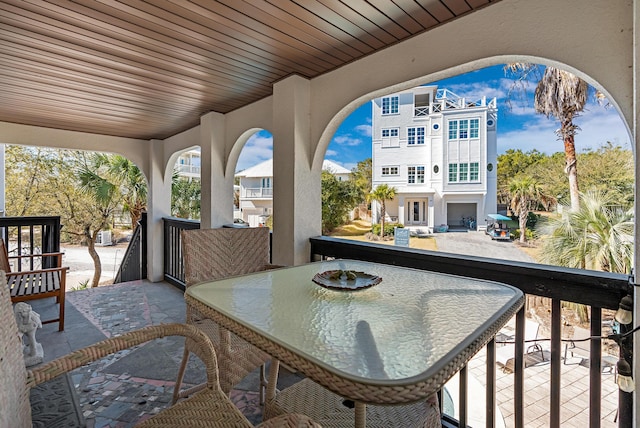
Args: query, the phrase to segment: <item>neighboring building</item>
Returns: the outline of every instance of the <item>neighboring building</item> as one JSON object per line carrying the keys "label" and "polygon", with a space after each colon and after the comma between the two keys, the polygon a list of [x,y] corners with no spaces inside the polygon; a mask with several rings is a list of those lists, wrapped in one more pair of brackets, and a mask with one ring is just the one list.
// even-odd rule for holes
{"label": "neighboring building", "polygon": [[199,148],[186,151],[180,154],[176,162],[175,169],[178,173],[179,176],[191,179],[196,179],[200,180],[201,172],[201,153]]}
{"label": "neighboring building", "polygon": [[[439,89],[435,86],[422,86],[372,100],[372,183],[374,188],[384,183],[397,189],[396,197],[386,203],[387,220],[395,220],[415,230],[432,232],[437,226],[444,225],[451,227],[485,228],[487,214],[496,212],[497,196],[497,145],[496,141],[497,109],[496,99],[471,100],[460,97],[445,89]],[[379,207],[374,203],[372,207],[373,222],[379,222]]]}
{"label": "neighboring building", "polygon": [[[241,218],[248,223],[252,227],[263,225],[268,217],[273,214],[273,160],[271,159],[239,172],[234,176],[239,179],[240,193],[239,197],[240,203]],[[327,170],[331,172],[340,180],[349,180],[350,171],[343,167],[335,163],[328,160],[324,160],[323,165],[323,170]]]}

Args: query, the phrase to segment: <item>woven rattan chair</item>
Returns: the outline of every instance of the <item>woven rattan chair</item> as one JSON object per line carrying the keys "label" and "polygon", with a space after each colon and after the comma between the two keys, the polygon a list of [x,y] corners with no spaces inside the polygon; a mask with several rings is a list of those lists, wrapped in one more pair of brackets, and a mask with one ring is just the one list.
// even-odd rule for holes
{"label": "woven rattan chair", "polygon": [[[4,272],[0,272],[0,356],[0,427],[25,428],[32,426],[29,393],[30,388],[77,368],[108,355],[154,339],[172,335],[185,336],[192,350],[201,358],[205,365],[208,379],[205,388],[136,426],[143,427],[165,427],[169,428],[190,427],[249,427],[253,426],[221,390],[218,381],[218,370],[215,352],[209,339],[197,328],[184,324],[166,324],[148,327],[111,338],[74,352],[28,371],[25,367],[23,357],[22,344],[13,314]],[[284,417],[270,420],[258,426],[261,427],[320,427],[306,416],[298,415],[285,415]]]}
{"label": "woven rattan chair", "polygon": [[391,427],[416,428],[442,428],[441,417],[437,397],[433,396],[427,400],[407,405],[382,406],[357,404],[346,400],[309,379],[304,379],[280,391],[275,388],[279,369],[277,361],[270,367],[269,380],[263,416],[263,420],[291,413],[303,413],[327,428],[337,428],[355,425],[357,411],[360,415],[360,419],[366,419],[366,428],[384,428]]}
{"label": "woven rattan chair", "polygon": [[[185,272],[185,282],[187,287],[205,281],[215,280],[264,270],[276,267],[269,264],[270,245],[268,228],[221,228],[217,229],[206,229],[184,230],[181,234]],[[192,308],[187,307],[186,323],[199,327],[212,341],[219,356],[220,372],[220,383],[223,391],[228,394],[233,386],[260,366],[260,400],[263,401],[263,393],[266,383],[264,372],[264,364],[269,360],[270,356],[237,336],[219,328],[215,322],[202,316]],[[186,345],[174,392],[174,403],[178,398],[187,396],[202,387],[202,385],[179,391],[191,349]]]}

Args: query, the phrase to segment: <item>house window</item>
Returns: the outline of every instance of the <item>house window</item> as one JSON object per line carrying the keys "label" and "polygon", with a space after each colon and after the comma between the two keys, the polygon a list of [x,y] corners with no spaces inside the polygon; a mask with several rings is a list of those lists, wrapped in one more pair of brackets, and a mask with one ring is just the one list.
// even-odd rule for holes
{"label": "house window", "polygon": [[479,136],[479,119],[471,119],[470,122],[470,138],[478,138]]}
{"label": "house window", "polygon": [[457,182],[458,180],[458,164],[456,163],[452,163],[448,165],[448,181],[451,182]]}
{"label": "house window", "polygon": [[469,180],[472,181],[479,181],[479,163],[477,162],[473,162],[469,164],[470,175]]}
{"label": "house window", "polygon": [[464,182],[468,181],[468,169],[469,165],[466,163],[460,163],[459,166],[459,180],[460,182]]}
{"label": "house window", "polygon": [[262,188],[271,188],[271,177],[264,177],[266,178],[262,178]]}
{"label": "house window", "polygon": [[460,120],[459,123],[459,139],[465,139],[469,138],[468,135],[468,127],[469,125],[468,120]]}
{"label": "house window", "polygon": [[408,184],[420,184],[424,183],[425,175],[425,166],[408,166]]}
{"label": "house window", "polygon": [[382,115],[398,114],[399,110],[399,96],[392,96],[388,97],[382,97]]}
{"label": "house window", "polygon": [[390,167],[382,167],[382,175],[385,176],[394,175],[398,175],[399,171],[399,167],[397,166],[392,166]]}
{"label": "house window", "polygon": [[448,136],[449,140],[457,139],[458,121],[450,121],[449,124],[449,132]]}
{"label": "house window", "polygon": [[423,127],[407,128],[408,145],[424,145],[425,141],[425,128]]}
{"label": "house window", "polygon": [[382,129],[382,138],[386,138],[397,137],[399,136],[399,132],[398,128],[392,128],[388,129]]}
{"label": "house window", "polygon": [[449,131],[448,136],[449,140],[462,139],[479,138],[479,119],[464,119],[462,120],[455,120],[449,121]]}
{"label": "house window", "polygon": [[399,147],[400,142],[399,141],[399,128],[386,128],[381,130],[382,138],[381,147],[385,148],[386,147]]}
{"label": "house window", "polygon": [[479,162],[472,162],[470,163],[453,163],[449,164],[449,169],[448,182],[474,182],[479,181]]}

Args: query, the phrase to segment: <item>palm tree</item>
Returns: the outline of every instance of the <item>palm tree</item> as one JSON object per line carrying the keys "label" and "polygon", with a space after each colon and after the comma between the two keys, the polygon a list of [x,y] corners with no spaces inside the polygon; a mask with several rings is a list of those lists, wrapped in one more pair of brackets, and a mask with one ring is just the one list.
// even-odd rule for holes
{"label": "palm tree", "polygon": [[633,257],[633,213],[631,209],[624,209],[616,204],[612,193],[600,191],[590,191],[581,195],[581,203],[579,211],[569,211],[558,218],[549,220],[542,230],[544,234],[542,258],[542,262],[561,266],[629,274]]}
{"label": "palm tree", "polygon": [[386,200],[393,200],[396,194],[397,190],[395,187],[390,187],[386,184],[381,184],[374,189],[369,195],[369,200],[374,200],[380,202],[381,206],[380,215],[381,213],[381,219],[380,221],[381,225],[380,236],[384,238],[384,224],[386,212]]}
{"label": "palm tree", "polygon": [[94,275],[90,286],[94,287],[98,286],[102,270],[100,258],[95,248],[96,239],[99,231],[107,227],[114,210],[121,205],[122,197],[119,186],[112,180],[107,171],[108,160],[104,154],[95,153],[87,160],[82,156],[83,160],[76,170],[76,176],[80,184],[81,192],[87,196],[92,203],[91,211],[98,215],[85,219],[82,225],[82,234],[86,239],[88,246],[88,251],[94,263]]}
{"label": "palm tree", "polygon": [[107,155],[105,161],[107,162],[109,175],[118,181],[123,195],[123,209],[129,212],[131,219],[131,227],[134,229],[147,206],[147,199],[148,191],[145,176],[135,164],[126,158],[120,155]]}
{"label": "palm tree", "polygon": [[537,207],[541,203],[545,205],[554,198],[546,195],[542,186],[533,178],[526,176],[520,176],[511,180],[509,184],[509,195],[511,202],[511,209],[519,218],[520,242],[523,243],[526,241],[526,225],[529,212]]}
{"label": "palm tree", "polygon": [[[565,173],[568,177],[571,206],[571,210],[576,211],[580,208],[579,189],[577,171],[577,161],[575,149],[574,138],[578,128],[573,121],[585,107],[589,91],[589,87],[586,82],[569,72],[552,67],[546,67],[541,78],[537,84],[534,97],[534,107],[537,112],[557,119],[560,123],[560,128],[555,132],[564,143],[565,161]],[[531,71],[537,68],[536,64],[522,63],[508,64],[505,68],[514,73],[520,73],[523,78],[529,75]]]}

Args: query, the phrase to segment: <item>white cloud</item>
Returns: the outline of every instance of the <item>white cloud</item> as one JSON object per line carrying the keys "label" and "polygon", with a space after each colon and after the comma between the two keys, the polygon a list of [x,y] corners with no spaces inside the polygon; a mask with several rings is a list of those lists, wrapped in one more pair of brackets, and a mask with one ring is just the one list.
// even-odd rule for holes
{"label": "white cloud", "polygon": [[273,158],[273,138],[270,136],[263,133],[257,133],[248,139],[240,154],[236,168],[236,171],[240,171],[264,161]]}
{"label": "white cloud", "polygon": [[325,154],[325,158],[332,157],[334,157],[338,155],[338,152],[334,150],[327,150]]}
{"label": "white cloud", "polygon": [[506,91],[501,87],[496,87],[495,82],[490,81],[486,82],[473,82],[449,85],[445,88],[450,90],[458,96],[471,99],[479,99],[484,96],[489,99],[494,98],[501,99],[506,96]]}
{"label": "white cloud", "polygon": [[363,141],[359,138],[355,138],[353,137],[349,134],[345,134],[343,135],[337,136],[333,138],[334,142],[340,145],[352,146],[356,146],[361,145]]}
{"label": "white cloud", "polygon": [[[354,129],[359,133],[365,136],[370,137],[371,137],[372,133],[372,128],[371,124],[360,124],[362,125],[357,125]],[[370,120],[367,121],[370,122]]]}

